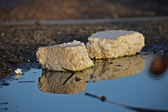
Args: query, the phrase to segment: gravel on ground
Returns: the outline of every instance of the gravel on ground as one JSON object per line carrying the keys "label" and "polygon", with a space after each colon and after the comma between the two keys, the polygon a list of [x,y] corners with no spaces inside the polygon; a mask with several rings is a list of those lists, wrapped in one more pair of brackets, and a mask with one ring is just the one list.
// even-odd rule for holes
{"label": "gravel on ground", "polygon": [[130,22],[108,23],[78,24],[56,25],[22,25],[4,26],[0,26],[0,77],[2,77],[6,75],[7,74],[13,74],[13,72],[17,67],[21,67],[26,69],[30,69],[31,67],[35,67],[40,68],[40,66],[37,62],[36,57],[36,52],[39,47],[44,46],[49,46],[67,42],[70,42],[74,40],[78,40],[83,42],[86,44],[87,40],[88,42],[88,37],[93,33],[100,31],[113,30],[126,30],[137,31],[143,34],[145,38],[145,47],[141,50],[144,52],[163,53],[168,53],[168,20],[160,20],[156,21],[152,21],[134,22]]}

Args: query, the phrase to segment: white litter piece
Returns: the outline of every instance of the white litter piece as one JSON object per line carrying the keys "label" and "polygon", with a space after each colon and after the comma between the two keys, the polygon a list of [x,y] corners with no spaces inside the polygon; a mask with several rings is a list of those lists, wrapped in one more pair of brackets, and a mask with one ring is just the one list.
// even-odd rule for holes
{"label": "white litter piece", "polygon": [[19,68],[15,70],[15,73],[18,74],[22,74],[22,72],[20,68]]}

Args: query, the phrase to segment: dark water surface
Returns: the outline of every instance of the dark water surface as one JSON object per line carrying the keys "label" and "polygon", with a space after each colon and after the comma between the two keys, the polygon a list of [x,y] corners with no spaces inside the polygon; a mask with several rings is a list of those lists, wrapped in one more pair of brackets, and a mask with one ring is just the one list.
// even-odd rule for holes
{"label": "dark water surface", "polygon": [[[8,84],[1,86],[0,91],[0,112],[47,112],[45,111],[54,112],[103,112],[101,111],[110,112],[125,112],[148,111],[153,112],[154,110],[159,111],[163,110],[168,111],[168,56],[166,55],[163,56],[159,55],[149,54],[147,55],[143,54],[129,57],[125,57],[117,59],[111,59],[103,61],[99,60],[94,61],[95,65],[92,69],[87,69],[82,72],[73,73],[57,72],[46,71],[39,69],[32,69],[25,73],[21,76],[13,76],[18,78],[8,82]],[[111,100],[122,104],[109,103]],[[130,108],[125,107],[124,105],[129,105]],[[99,99],[94,96],[100,96],[101,98]],[[100,100],[102,97],[104,101],[104,102]],[[85,93],[90,94],[85,96]]]}

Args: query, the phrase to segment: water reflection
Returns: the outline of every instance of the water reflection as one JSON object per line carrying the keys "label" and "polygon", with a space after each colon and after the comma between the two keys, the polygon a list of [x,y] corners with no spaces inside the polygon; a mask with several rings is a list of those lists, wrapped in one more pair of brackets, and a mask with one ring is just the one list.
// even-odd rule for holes
{"label": "water reflection", "polygon": [[168,55],[156,55],[150,66],[150,72],[152,76],[156,77],[161,78],[168,67]]}
{"label": "water reflection", "polygon": [[16,74],[15,77],[15,79],[21,79],[22,78],[22,74]]}
{"label": "water reflection", "polygon": [[39,89],[43,92],[47,92],[59,94],[76,94],[82,92],[84,92],[86,89],[87,84],[86,81],[88,81],[91,73],[92,73],[92,69],[87,69],[81,72],[72,73],[70,72],[55,72],[43,70],[42,72],[42,76],[40,78],[39,76],[39,81],[38,85]]}
{"label": "water reflection", "polygon": [[81,72],[56,72],[44,70],[42,71],[42,75],[39,79],[38,85],[39,89],[43,92],[49,92],[59,94],[76,94],[82,92],[83,92],[86,90],[87,82],[91,81],[95,82],[94,81],[104,80],[115,79],[119,78],[133,75],[138,74],[142,72],[145,66],[145,59],[140,55],[134,55],[136,56],[124,57],[116,59],[100,60],[95,60],[94,63],[95,64],[93,68],[87,69]]}
{"label": "water reflection", "polygon": [[123,77],[130,76],[141,73],[144,69],[145,67],[145,59],[140,55],[136,55],[134,56],[124,57],[115,59],[101,60],[95,60],[94,65],[95,63],[94,67],[93,74],[91,78],[91,81],[108,80],[111,79],[115,79]]}

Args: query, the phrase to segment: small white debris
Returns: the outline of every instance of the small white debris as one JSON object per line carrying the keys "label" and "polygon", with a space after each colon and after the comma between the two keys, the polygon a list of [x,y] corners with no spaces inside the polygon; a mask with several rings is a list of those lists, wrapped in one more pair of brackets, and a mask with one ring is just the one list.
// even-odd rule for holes
{"label": "small white debris", "polygon": [[29,58],[27,61],[30,62]]}
{"label": "small white debris", "polygon": [[15,73],[18,74],[22,74],[21,68],[20,70],[19,68],[15,70]]}
{"label": "small white debris", "polygon": [[4,33],[2,33],[2,36],[4,36]]}

